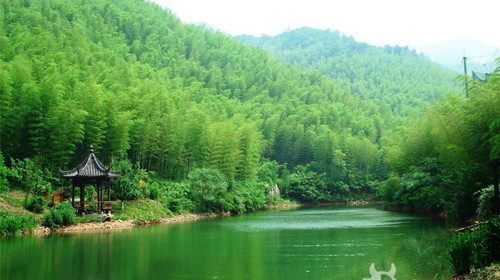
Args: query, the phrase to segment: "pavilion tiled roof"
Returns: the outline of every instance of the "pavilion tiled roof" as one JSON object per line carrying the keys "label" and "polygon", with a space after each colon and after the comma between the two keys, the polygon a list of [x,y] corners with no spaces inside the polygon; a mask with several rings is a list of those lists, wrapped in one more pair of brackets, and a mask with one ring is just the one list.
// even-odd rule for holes
{"label": "pavilion tiled roof", "polygon": [[63,178],[70,178],[81,177],[90,178],[107,177],[113,179],[120,177],[120,171],[111,170],[103,165],[97,158],[94,153],[93,146],[90,146],[90,153],[88,157],[81,163],[76,167],[68,171],[59,170]]}

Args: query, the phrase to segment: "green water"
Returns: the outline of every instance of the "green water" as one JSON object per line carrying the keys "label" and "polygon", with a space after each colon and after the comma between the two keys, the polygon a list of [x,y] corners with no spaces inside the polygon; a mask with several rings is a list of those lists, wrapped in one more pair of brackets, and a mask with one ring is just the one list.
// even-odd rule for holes
{"label": "green water", "polygon": [[35,236],[0,239],[0,280],[31,279],[357,279],[370,278],[369,266],[373,263],[378,271],[388,271],[393,262],[396,268],[395,279],[441,279],[442,275],[450,274],[450,267],[446,259],[446,246],[449,233],[440,222],[433,219],[379,210],[373,207],[321,207],[295,210],[269,210],[232,217],[178,224],[163,225],[117,231],[39,237]]}

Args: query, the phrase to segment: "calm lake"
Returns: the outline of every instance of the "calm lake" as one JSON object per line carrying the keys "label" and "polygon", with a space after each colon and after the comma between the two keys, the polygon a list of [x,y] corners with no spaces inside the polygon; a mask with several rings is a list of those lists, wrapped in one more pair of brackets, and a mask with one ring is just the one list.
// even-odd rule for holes
{"label": "calm lake", "polygon": [[[238,216],[201,221],[104,232],[61,235],[0,238],[0,280],[63,279],[355,279],[371,278],[370,267],[373,262],[377,271],[389,271],[392,263],[396,268],[394,279],[438,279],[451,273],[451,268],[447,260],[447,245],[449,234],[442,221],[430,218],[380,210],[375,207],[334,206],[283,210],[267,210]],[[381,279],[391,279],[385,275]]]}

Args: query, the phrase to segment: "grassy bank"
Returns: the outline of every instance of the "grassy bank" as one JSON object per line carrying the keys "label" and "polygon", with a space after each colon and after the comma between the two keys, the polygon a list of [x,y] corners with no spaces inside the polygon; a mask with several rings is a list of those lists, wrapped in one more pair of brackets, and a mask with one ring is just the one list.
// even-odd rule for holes
{"label": "grassy bank", "polygon": [[169,210],[159,201],[148,199],[140,199],[132,201],[124,201],[124,211],[121,210],[121,203],[118,201],[113,202],[112,210],[113,220],[132,220],[136,223],[145,222],[152,222],[157,221],[163,218],[166,218],[174,216],[174,213]]}
{"label": "grassy bank", "polygon": [[38,225],[41,215],[38,215],[24,209],[23,204],[24,193],[19,191],[12,191],[7,198],[4,193],[0,198],[0,236],[11,235],[19,235],[33,232]]}

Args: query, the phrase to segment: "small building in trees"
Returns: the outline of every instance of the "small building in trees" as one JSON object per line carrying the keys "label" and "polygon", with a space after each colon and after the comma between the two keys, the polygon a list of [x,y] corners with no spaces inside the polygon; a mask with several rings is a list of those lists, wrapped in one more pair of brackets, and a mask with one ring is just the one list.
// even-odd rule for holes
{"label": "small building in trees", "polygon": [[[115,179],[120,177],[120,171],[111,170],[103,165],[95,156],[93,146],[90,146],[90,153],[84,161],[74,168],[68,171],[60,170],[61,176],[64,178],[72,179],[72,204],[78,214],[84,214],[94,210],[99,213],[109,214],[111,210],[110,187],[110,179]],[[96,201],[85,202],[85,187],[90,185],[95,186],[97,189],[95,197]],[[78,201],[75,201],[75,187],[79,187],[80,192]],[[107,202],[104,198],[104,193],[107,194]],[[104,191],[106,188],[106,193]]]}
{"label": "small building in trees", "polygon": [[66,190],[63,189],[59,189],[59,190],[52,195],[52,196],[48,196],[48,198],[50,197],[51,200],[54,205],[56,204],[64,201],[66,193]]}

